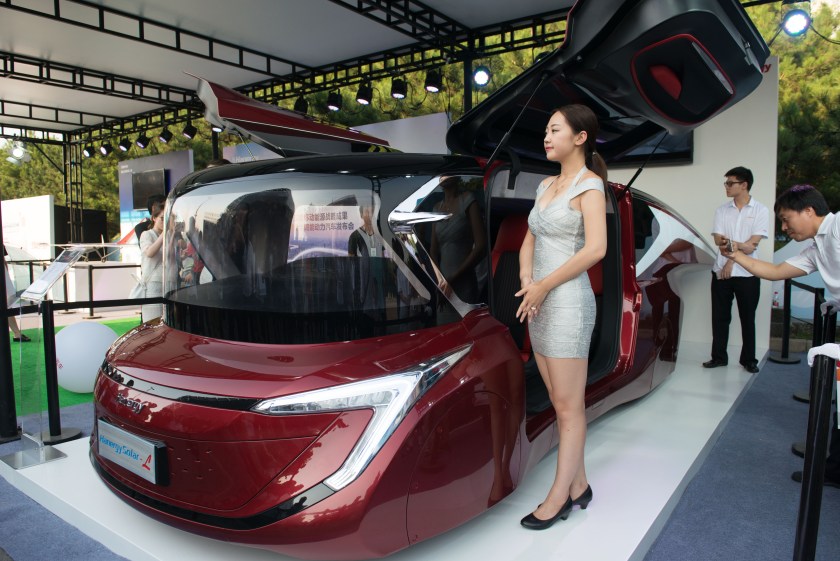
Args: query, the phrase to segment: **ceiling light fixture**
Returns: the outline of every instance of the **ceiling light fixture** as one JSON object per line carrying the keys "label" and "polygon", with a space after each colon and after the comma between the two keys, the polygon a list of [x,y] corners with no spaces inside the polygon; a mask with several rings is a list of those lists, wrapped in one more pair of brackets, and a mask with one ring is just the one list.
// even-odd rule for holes
{"label": "ceiling light fixture", "polygon": [[407,87],[406,83],[403,79],[399,78],[393,78],[391,85],[391,97],[395,99],[404,99],[407,94]]}
{"label": "ceiling light fixture", "polygon": [[15,165],[19,165],[31,161],[31,156],[21,141],[15,141],[9,150],[9,155],[5,160]]}
{"label": "ceiling light fixture", "polygon": [[158,137],[161,142],[165,144],[169,142],[173,138],[173,133],[169,130],[167,126],[164,126],[160,133]]}
{"label": "ceiling light fixture", "polygon": [[368,105],[371,103],[373,95],[373,90],[369,83],[365,83],[360,86],[357,94],[356,99],[359,104],[364,105]]}
{"label": "ceiling light fixture", "polygon": [[146,136],[145,133],[141,133],[141,135],[136,139],[135,143],[139,148],[144,149],[149,145],[150,141],[149,137]]}
{"label": "ceiling light fixture", "polygon": [[104,156],[108,156],[113,150],[113,148],[111,144],[107,142],[103,142],[105,143],[101,144],[99,149],[100,153]]}
{"label": "ceiling light fixture", "polygon": [[492,76],[489,68],[485,65],[481,65],[476,67],[473,74],[473,80],[476,85],[480,87],[486,86],[490,81]]}
{"label": "ceiling light fixture", "polygon": [[305,115],[308,111],[308,103],[306,99],[301,94],[296,100],[294,104],[294,111]]}
{"label": "ceiling light fixture", "polygon": [[807,11],[801,8],[796,8],[788,11],[784,14],[782,22],[782,28],[787,35],[793,37],[797,37],[802,35],[807,31],[811,24],[811,18]]}
{"label": "ceiling light fixture", "polygon": [[130,140],[126,137],[125,137],[120,140],[118,144],[118,148],[123,152],[127,152],[130,148],[131,144]]}
{"label": "ceiling light fixture", "polygon": [[438,70],[431,70],[427,72],[424,86],[425,90],[431,93],[439,93],[443,86],[441,74]]}
{"label": "ceiling light fixture", "polygon": [[82,151],[84,156],[88,158],[89,158],[95,155],[95,150],[93,146],[94,145],[89,144],[88,145],[84,147]]}
{"label": "ceiling light fixture", "polygon": [[342,97],[339,90],[335,90],[328,94],[327,107],[330,111],[336,112],[341,110],[343,101]]}
{"label": "ceiling light fixture", "polygon": [[182,132],[183,136],[188,139],[191,140],[196,136],[197,132],[197,128],[189,120]]}

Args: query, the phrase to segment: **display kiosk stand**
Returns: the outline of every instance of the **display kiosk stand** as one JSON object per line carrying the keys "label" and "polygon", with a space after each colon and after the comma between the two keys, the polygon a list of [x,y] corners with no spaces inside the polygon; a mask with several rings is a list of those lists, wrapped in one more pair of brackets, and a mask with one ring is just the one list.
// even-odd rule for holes
{"label": "display kiosk stand", "polygon": [[15,469],[20,469],[65,457],[64,453],[49,446],[81,437],[81,430],[72,428],[61,429],[60,422],[52,300],[46,299],[46,294],[54,284],[62,278],[70,268],[84,253],[84,249],[71,247],[61,253],[36,281],[31,284],[22,294],[20,298],[38,304],[41,316],[43,338],[49,425],[49,431],[42,430],[41,391],[41,382],[36,375],[26,376],[22,367],[20,373],[21,387],[20,391],[22,416],[21,425],[21,450],[12,454],[0,457],[0,460]]}

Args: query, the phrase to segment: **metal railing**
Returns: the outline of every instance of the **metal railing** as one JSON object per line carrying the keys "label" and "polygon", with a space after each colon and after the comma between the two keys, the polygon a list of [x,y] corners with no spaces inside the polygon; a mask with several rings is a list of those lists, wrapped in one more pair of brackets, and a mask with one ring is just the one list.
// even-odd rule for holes
{"label": "metal railing", "polygon": [[784,306],[783,314],[782,335],[782,346],[781,353],[777,355],[772,353],[767,358],[773,362],[787,364],[792,364],[800,362],[800,357],[789,357],[791,319],[791,289],[793,285],[798,288],[814,294],[812,346],[817,346],[822,338],[822,316],[820,308],[821,304],[826,300],[824,298],[825,288],[818,288],[796,281],[787,278],[784,282],[783,304]]}
{"label": "metal railing", "polygon": [[[56,303],[50,300],[45,300],[39,305],[27,305],[6,310],[6,317],[20,314],[41,313],[43,317],[43,337],[49,435],[44,438],[44,443],[53,444],[77,438],[81,435],[80,431],[63,431],[61,425],[55,345],[54,312],[58,311],[88,308],[93,313],[94,305],[101,307],[136,307],[149,304],[160,304],[164,302],[164,297],[108,300],[93,301],[92,282],[88,293],[92,300],[86,301]],[[9,395],[1,402],[6,409],[0,411],[0,418],[16,419],[16,405],[14,395]],[[0,369],[0,378],[8,377],[8,380],[0,380],[1,387],[13,387],[12,380],[13,374],[10,364]],[[10,426],[0,435],[5,441],[16,438]],[[9,345],[8,336],[0,344]]]}
{"label": "metal railing", "polygon": [[[85,316],[86,319],[96,319],[93,303],[94,301],[94,271],[102,269],[112,270],[117,269],[132,268],[139,269],[141,264],[125,263],[116,263],[107,265],[99,265],[95,262],[86,262],[88,287],[88,299],[87,301],[91,303],[88,307],[88,316]],[[41,267],[42,273],[52,262],[48,260],[11,260],[6,262],[12,265],[26,264],[28,268],[29,280],[27,286],[32,284],[36,279],[34,271],[36,265]],[[64,300],[69,301],[68,275],[62,277],[64,293]],[[73,269],[79,269],[74,266]]]}
{"label": "metal railing", "polygon": [[[811,371],[809,418],[806,441],[805,460],[802,476],[802,484],[793,558],[794,561],[813,561],[815,557],[822,495],[831,419],[831,406],[835,375],[836,363],[831,357],[818,355],[814,361]],[[815,344],[820,345],[835,341],[837,320],[835,308],[824,316],[823,321],[815,323],[815,334],[820,323],[820,338]]]}

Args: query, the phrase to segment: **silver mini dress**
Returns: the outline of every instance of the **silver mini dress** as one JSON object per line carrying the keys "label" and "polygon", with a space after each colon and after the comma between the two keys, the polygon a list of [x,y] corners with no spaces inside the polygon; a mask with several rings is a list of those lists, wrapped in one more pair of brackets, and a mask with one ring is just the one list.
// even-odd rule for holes
{"label": "silver mini dress", "polygon": [[[551,290],[540,307],[539,312],[529,324],[529,332],[533,350],[543,356],[557,358],[588,358],[589,347],[596,316],[596,305],[587,272]],[[566,192],[551,201],[544,209],[540,209],[540,198],[550,184],[545,182],[538,187],[534,206],[528,217],[529,228],[535,239],[532,276],[535,281],[539,281],[564,264],[573,255],[583,247],[585,238],[582,212],[570,208],[569,203],[573,198],[590,189],[604,192],[603,181],[599,178],[580,179],[586,171],[585,166],[577,175]]]}

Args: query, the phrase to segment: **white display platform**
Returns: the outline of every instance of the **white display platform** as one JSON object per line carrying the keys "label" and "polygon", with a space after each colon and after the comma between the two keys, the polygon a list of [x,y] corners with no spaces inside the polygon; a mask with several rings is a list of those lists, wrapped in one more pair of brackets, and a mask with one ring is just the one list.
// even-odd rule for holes
{"label": "white display platform", "polygon": [[[567,521],[561,521],[548,530],[539,532],[522,529],[518,521],[542,501],[553,477],[555,462],[553,453],[545,458],[512,495],[472,522],[387,558],[392,561],[405,561],[425,559],[458,559],[462,561],[557,559],[642,560],[691,479],[704,460],[753,377],[736,364],[711,370],[702,369],[701,363],[708,358],[708,344],[682,343],[676,372],[649,396],[613,411],[590,424],[586,447],[587,471],[595,496],[587,511],[575,510]],[[287,558],[274,553],[199,537],[161,524],[131,509],[104,486],[89,463],[87,439],[56,445],[68,458],[16,471],[0,462],[0,472],[10,483],[71,524],[120,555],[135,561],[199,559],[206,561],[236,559],[240,561],[263,560],[281,561]],[[737,356],[738,349],[732,348],[729,356]],[[759,356],[764,356],[766,349],[759,349]]]}

